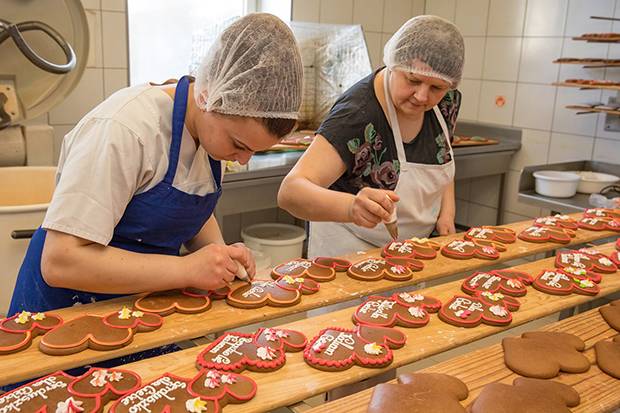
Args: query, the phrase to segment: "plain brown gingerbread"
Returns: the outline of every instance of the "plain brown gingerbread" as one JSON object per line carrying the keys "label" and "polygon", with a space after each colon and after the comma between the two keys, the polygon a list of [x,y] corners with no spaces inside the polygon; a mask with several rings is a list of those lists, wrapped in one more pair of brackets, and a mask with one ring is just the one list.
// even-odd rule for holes
{"label": "plain brown gingerbread", "polygon": [[620,332],[620,299],[618,300],[612,301],[609,305],[600,307],[599,311],[604,319],[609,325],[612,328],[619,332]]}
{"label": "plain brown gingerbread", "polygon": [[601,340],[595,344],[596,360],[599,367],[602,371],[615,378],[620,380],[620,335],[616,335],[612,341]]}

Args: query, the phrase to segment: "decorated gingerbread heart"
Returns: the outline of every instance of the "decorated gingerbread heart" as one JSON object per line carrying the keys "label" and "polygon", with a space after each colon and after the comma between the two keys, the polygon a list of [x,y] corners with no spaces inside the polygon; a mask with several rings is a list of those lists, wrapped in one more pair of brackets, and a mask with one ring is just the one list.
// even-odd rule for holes
{"label": "decorated gingerbread heart", "polygon": [[336,276],[336,269],[332,266],[327,266],[304,259],[295,259],[279,265],[274,268],[271,273],[271,277],[275,280],[285,276],[289,276],[295,278],[299,277],[311,279],[318,282],[325,282],[333,280]]}
{"label": "decorated gingerbread heart", "polygon": [[31,345],[33,339],[62,324],[63,322],[62,318],[52,313],[33,313],[26,311],[22,311],[9,318],[4,319],[0,321],[0,355],[18,352],[27,348]]}
{"label": "decorated gingerbread heart", "polygon": [[311,366],[318,369],[328,371],[338,371],[345,370],[355,365],[363,367],[380,368],[391,364],[393,357],[392,349],[403,347],[406,341],[406,336],[396,329],[362,325],[358,325],[355,329],[349,329],[337,327],[332,327],[321,330],[317,336],[313,338],[304,351],[304,360]]}
{"label": "decorated gingerbread heart", "polygon": [[413,276],[413,270],[411,266],[405,265],[390,261],[390,258],[373,258],[375,257],[362,260],[352,265],[347,272],[348,276],[355,279],[363,281],[376,281],[384,278],[393,281],[403,281],[411,279]]}
{"label": "decorated gingerbread heart", "polygon": [[561,250],[556,255],[555,264],[556,268],[560,268],[568,273],[580,276],[586,276],[596,283],[600,282],[602,278],[600,273],[613,273],[617,271],[618,267],[608,257],[596,250],[583,248],[577,251]]}
{"label": "decorated gingerbread heart", "polygon": [[543,270],[535,279],[532,285],[536,289],[542,292],[553,295],[568,295],[573,293],[592,296],[598,294],[600,290],[598,286],[590,278],[574,274],[567,273],[563,270],[558,269],[556,270]]}
{"label": "decorated gingerbread heart", "polygon": [[186,289],[184,290],[170,290],[150,293],[136,300],[133,306],[140,311],[154,313],[164,316],[177,312],[187,314],[201,313],[210,309],[211,305],[210,292],[201,292],[197,290]]}
{"label": "decorated gingerbread heart", "polygon": [[117,349],[125,346],[131,343],[135,334],[139,332],[148,332],[160,328],[164,320],[158,315],[144,312],[123,307],[120,311],[103,316],[95,315],[84,315],[69,321],[53,329],[43,336],[39,344],[40,350],[46,354],[55,355],[66,355],[80,352],[88,348],[101,351]]}
{"label": "decorated gingerbread heart", "polygon": [[389,298],[381,296],[369,296],[366,301],[358,307],[353,316],[353,321],[357,324],[363,324],[384,327],[393,327],[397,325],[405,327],[421,327],[427,325],[430,319],[429,313],[437,312],[441,306],[441,302],[435,298],[422,295],[415,292],[403,292],[394,294]]}
{"label": "decorated gingerbread heart", "polygon": [[442,247],[437,242],[431,241],[426,238],[412,238],[407,240],[397,241],[393,241],[389,243],[382,249],[382,257],[391,257],[417,259],[424,259],[428,260],[433,259],[437,256],[437,251]]}
{"label": "decorated gingerbread heart", "polygon": [[316,257],[312,262],[316,264],[325,267],[333,268],[337,272],[344,272],[350,267],[352,263],[346,259],[331,257]]}
{"label": "decorated gingerbread heart", "polygon": [[247,368],[253,371],[273,371],[283,366],[286,360],[285,352],[297,352],[303,350],[307,342],[306,337],[301,333],[293,330],[266,328],[262,328],[253,334],[230,332],[226,333],[208,345],[204,349],[197,357],[197,365],[201,368],[239,372]]}
{"label": "decorated gingerbread heart", "polygon": [[579,220],[578,224],[580,228],[589,230],[594,231],[603,231],[607,230],[620,232],[620,218],[616,218],[614,219],[606,217],[599,217],[585,216]]}
{"label": "decorated gingerbread heart", "polygon": [[475,272],[464,280],[461,287],[464,292],[471,295],[476,295],[486,291],[492,293],[501,293],[515,297],[523,296],[527,293],[526,285],[530,285],[533,281],[532,277],[528,274],[524,272],[515,270],[506,269],[504,270],[494,270],[486,272]]}
{"label": "decorated gingerbread heart", "polygon": [[319,286],[317,282],[307,278],[284,276],[276,281],[268,280],[254,280],[250,283],[239,283],[230,291],[226,299],[228,304],[240,308],[258,308],[267,305],[277,307],[291,306],[300,302],[302,294],[312,294],[318,292]]}
{"label": "decorated gingerbread heart", "polygon": [[130,392],[137,390],[140,385],[140,377],[134,373],[127,370],[91,368],[88,372],[77,378],[60,371],[31,382],[0,396],[0,412],[75,413],[81,412],[86,413],[102,412],[106,403]]}
{"label": "decorated gingerbread heart", "polygon": [[530,226],[517,235],[519,239],[528,242],[537,243],[552,242],[564,244],[569,243],[575,235],[574,231],[558,227]]}
{"label": "decorated gingerbread heart", "polygon": [[469,240],[473,239],[505,244],[510,244],[516,242],[516,234],[514,230],[508,228],[496,226],[482,226],[480,227],[472,227],[465,233],[464,238]]}
{"label": "decorated gingerbread heart", "polygon": [[201,370],[194,378],[188,379],[167,373],[157,378],[149,383],[117,400],[110,409],[110,413],[133,413],[137,412],[170,413],[180,412],[193,413],[221,413],[223,408],[228,404],[237,404],[247,402],[255,396],[257,388],[256,383],[249,377],[233,373],[214,370]]}
{"label": "decorated gingerbread heart", "polygon": [[476,258],[494,260],[499,258],[499,254],[498,250],[484,241],[470,240],[454,240],[442,247],[441,252],[446,257],[457,259],[467,259]]}
{"label": "decorated gingerbread heart", "polygon": [[620,209],[597,208],[592,208],[584,210],[584,216],[589,216],[603,218],[607,218],[620,219]]}
{"label": "decorated gingerbread heart", "polygon": [[482,323],[489,325],[500,326],[508,325],[512,320],[512,315],[504,303],[503,299],[496,296],[497,300],[493,301],[489,301],[485,300],[480,297],[465,296],[457,295],[443,305],[438,314],[439,318],[446,323],[461,327],[475,327]]}
{"label": "decorated gingerbread heart", "polygon": [[574,219],[567,215],[555,214],[557,215],[536,218],[534,222],[534,226],[551,227],[557,227],[572,230],[574,231],[578,229],[578,222]]}
{"label": "decorated gingerbread heart", "polygon": [[508,337],[501,340],[504,352],[504,360],[507,367],[516,373],[526,377],[545,379],[553,378],[563,371],[569,373],[582,373],[590,369],[590,361],[581,353],[585,348],[585,344],[581,339],[572,334],[555,332],[527,332],[522,334],[520,338],[516,337]]}

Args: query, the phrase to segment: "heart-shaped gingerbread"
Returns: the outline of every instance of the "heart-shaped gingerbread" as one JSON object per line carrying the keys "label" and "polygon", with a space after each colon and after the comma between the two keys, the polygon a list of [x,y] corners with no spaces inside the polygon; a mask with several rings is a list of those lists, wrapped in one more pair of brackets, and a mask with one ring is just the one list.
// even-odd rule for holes
{"label": "heart-shaped gingerbread", "polygon": [[555,214],[557,215],[536,218],[534,222],[534,226],[551,227],[557,227],[572,230],[574,231],[578,229],[578,222],[569,216],[565,215]]}
{"label": "heart-shaped gingerbread", "polygon": [[196,290],[187,289],[183,290],[170,290],[150,293],[138,299],[134,302],[134,307],[139,311],[158,314],[162,316],[166,316],[175,312],[186,314],[200,313],[208,310],[211,306],[210,292],[203,293]]}
{"label": "heart-shaped gingerbread", "polygon": [[569,373],[582,373],[588,371],[590,367],[590,361],[581,353],[585,348],[585,343],[578,337],[572,334],[556,332],[527,332],[522,334],[520,338],[516,337],[508,337],[503,339],[502,344],[504,352],[504,360],[507,367],[516,373],[526,377],[545,379],[554,378],[561,371]]}
{"label": "heart-shaped gingerbread", "polygon": [[584,216],[589,216],[603,218],[607,218],[620,219],[620,209],[597,208],[593,208],[584,210]]}
{"label": "heart-shaped gingerbread", "polygon": [[9,318],[4,319],[0,321],[0,355],[18,352],[28,348],[31,344],[34,338],[47,332],[63,323],[62,318],[52,313],[33,313],[26,311],[22,311]]}
{"label": "heart-shaped gingerbread", "polygon": [[593,231],[603,231],[607,230],[620,232],[620,218],[616,218],[614,219],[606,217],[597,217],[585,216],[579,220],[578,224],[580,228]]}
{"label": "heart-shaped gingerbread", "polygon": [[230,332],[226,333],[208,345],[204,349],[197,357],[197,365],[201,368],[239,372],[247,368],[253,371],[273,371],[283,366],[286,360],[285,352],[297,352],[303,350],[307,343],[307,339],[302,333],[292,330],[282,329],[262,328],[253,334]]}
{"label": "heart-shaped gingerbread", "polygon": [[457,259],[469,259],[476,258],[494,260],[499,258],[499,251],[494,247],[485,241],[471,240],[466,240],[454,240],[442,247],[441,254],[447,257]]}
{"label": "heart-shaped gingerbread", "polygon": [[405,345],[406,337],[403,333],[395,329],[363,325],[359,325],[354,329],[349,329],[338,327],[331,327],[321,330],[317,336],[313,338],[304,351],[304,359],[306,363],[315,368],[328,371],[338,371],[345,370],[355,365],[363,367],[380,368],[391,364],[393,357],[392,349],[396,349]]}
{"label": "heart-shaped gingerbread", "polygon": [[333,268],[337,272],[344,272],[350,267],[352,263],[346,259],[331,257],[316,257],[312,262],[316,264],[325,267]]}
{"label": "heart-shaped gingerbread", "polygon": [[348,276],[355,279],[363,281],[375,281],[383,279],[386,279],[394,281],[403,281],[411,279],[413,276],[413,270],[411,266],[392,262],[390,258],[372,258],[364,259],[352,265],[347,272]]}
{"label": "heart-shaped gingerbread", "polygon": [[527,291],[526,285],[530,285],[534,279],[528,274],[524,272],[515,270],[505,269],[503,270],[494,270],[486,272],[475,272],[464,280],[461,287],[464,292],[471,295],[477,295],[483,292],[500,293],[515,297],[524,296]]}
{"label": "heart-shaped gingerbread", "polygon": [[620,332],[620,299],[612,301],[608,305],[599,307],[599,311],[602,316],[609,326],[619,332]]}
{"label": "heart-shaped gingerbread", "polygon": [[603,340],[600,341],[595,344],[596,360],[600,369],[609,375],[617,379],[620,379],[620,335],[616,335],[611,341]]}
{"label": "heart-shaped gingerbread", "polygon": [[507,228],[496,226],[481,226],[479,227],[472,227],[465,233],[464,238],[469,240],[473,239],[504,244],[510,244],[516,242],[516,234],[514,230]]}
{"label": "heart-shaped gingerbread", "polygon": [[258,308],[267,305],[277,307],[283,307],[295,305],[301,301],[302,294],[312,294],[318,292],[319,288],[318,283],[308,278],[285,276],[276,281],[268,280],[254,280],[250,283],[240,283],[231,289],[226,299],[228,304],[240,308]]}
{"label": "heart-shaped gingerbread", "polygon": [[425,238],[422,239],[416,238],[399,241],[391,241],[382,249],[382,256],[385,257],[406,258],[413,259],[424,259],[428,260],[433,259],[437,256],[437,252],[441,246],[437,242],[431,241]]}
{"label": "heart-shaped gingerbread", "polygon": [[373,296],[368,297],[366,301],[357,308],[353,316],[353,321],[357,324],[363,324],[384,327],[393,327],[397,325],[405,327],[422,327],[429,323],[430,318],[429,313],[436,313],[441,307],[441,302],[437,299],[412,292],[394,293],[391,297]]}
{"label": "heart-shaped gingerbread", "polygon": [[305,259],[295,259],[279,265],[274,268],[271,273],[271,277],[275,280],[285,276],[289,276],[295,278],[299,277],[304,278],[309,278],[318,282],[327,282],[333,280],[336,276],[336,271],[335,266],[327,266]]}
{"label": "heart-shaped gingerbread", "polygon": [[575,238],[575,232],[570,230],[558,227],[553,227],[535,226],[535,225],[527,228],[520,233],[519,232],[518,238],[527,242],[537,243],[552,242],[564,244],[569,243],[574,236]]}
{"label": "heart-shaped gingerbread", "polygon": [[586,276],[596,283],[600,283],[602,278],[600,273],[614,273],[619,269],[607,256],[594,249],[583,248],[577,251],[561,250],[556,255],[555,264],[556,268],[560,268],[569,273],[581,276]]}
{"label": "heart-shaped gingerbread", "polygon": [[497,300],[493,301],[488,301],[481,297],[463,296],[457,295],[452,298],[442,306],[438,314],[439,318],[446,323],[461,327],[465,327],[469,328],[478,326],[482,323],[495,326],[504,326],[510,324],[512,320],[512,316],[503,299],[496,296]]}
{"label": "heart-shaped gingerbread", "polygon": [[568,295],[573,293],[592,296],[598,294],[601,289],[590,278],[568,273],[563,270],[543,270],[535,279],[532,285],[536,289],[542,292],[553,295]]}

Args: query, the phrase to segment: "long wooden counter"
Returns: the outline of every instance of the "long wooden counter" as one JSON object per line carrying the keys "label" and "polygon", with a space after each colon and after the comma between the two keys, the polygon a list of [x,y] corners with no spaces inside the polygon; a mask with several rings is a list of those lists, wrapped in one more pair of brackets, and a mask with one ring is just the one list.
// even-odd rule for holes
{"label": "long wooden counter", "polygon": [[[574,412],[595,413],[612,411],[620,407],[620,381],[600,371],[596,364],[593,346],[598,341],[615,336],[618,332],[610,328],[600,314],[597,308],[570,318],[545,326],[541,330],[558,331],[574,334],[581,338],[586,344],[585,354],[593,365],[587,373],[571,374],[562,373],[553,380],[572,386],[580,394],[581,402],[577,407],[570,409]],[[468,405],[478,396],[485,385],[494,382],[510,383],[519,376],[504,366],[502,344],[497,344],[459,356],[420,371],[450,374],[462,380],[470,390],[469,398],[463,402],[464,407]],[[365,413],[372,394],[372,388],[306,411],[306,413]]]}
{"label": "long wooden counter", "polygon": [[[379,374],[390,369],[396,368],[519,325],[592,300],[596,297],[579,295],[557,296],[545,294],[530,287],[526,296],[519,298],[521,309],[513,314],[513,323],[507,327],[498,327],[483,325],[473,328],[459,328],[440,321],[436,315],[432,315],[430,323],[425,327],[417,329],[398,328],[407,335],[407,344],[401,349],[394,351],[394,361],[388,368],[376,369],[356,367],[340,372],[325,372],[309,367],[304,361],[301,353],[287,354],[287,361],[284,367],[273,373],[262,373],[244,372],[258,382],[258,393],[252,401],[241,405],[231,405],[226,407],[226,413],[243,412],[264,412],[278,407],[290,405],[317,394]],[[125,368],[135,371],[148,381],[165,372],[170,372],[176,375],[190,377],[196,374],[195,359],[204,346],[194,348],[126,365]],[[353,327],[351,319],[353,307],[341,310],[281,326],[303,332],[310,340],[322,329],[330,326]],[[461,281],[456,281],[421,290],[422,294],[433,296],[445,302],[455,294],[459,294]],[[600,285],[601,291],[597,298],[620,291],[620,273],[605,275]],[[536,276],[541,270],[553,268],[553,258],[550,258],[514,267]],[[613,251],[613,244],[606,244],[597,248],[606,253]]]}

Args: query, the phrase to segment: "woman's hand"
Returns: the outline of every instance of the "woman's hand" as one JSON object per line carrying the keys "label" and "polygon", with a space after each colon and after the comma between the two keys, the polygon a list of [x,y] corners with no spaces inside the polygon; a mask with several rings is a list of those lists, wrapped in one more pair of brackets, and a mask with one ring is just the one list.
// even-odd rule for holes
{"label": "woman's hand", "polygon": [[353,200],[349,210],[349,217],[352,222],[359,226],[369,228],[374,228],[379,222],[388,222],[392,212],[395,207],[394,203],[399,201],[399,196],[393,191],[377,189],[366,187],[359,191]]}
{"label": "woman's hand", "polygon": [[440,236],[452,234],[456,233],[455,225],[453,216],[445,215],[440,215],[436,223],[436,229]]}
{"label": "woman's hand", "polygon": [[243,259],[236,259],[245,269],[247,273],[250,280],[253,279],[256,273],[256,266],[254,257],[249,248],[246,247],[244,243],[240,242],[239,243],[231,244],[230,247],[237,248],[243,253]]}
{"label": "woman's hand", "polygon": [[253,268],[253,258],[250,258],[251,254],[247,248],[236,245],[231,246],[216,244],[209,244],[190,254],[182,257],[183,262],[187,279],[185,283],[188,287],[192,287],[204,290],[213,290],[225,287],[234,280],[238,272],[237,261],[249,271],[255,271]]}

